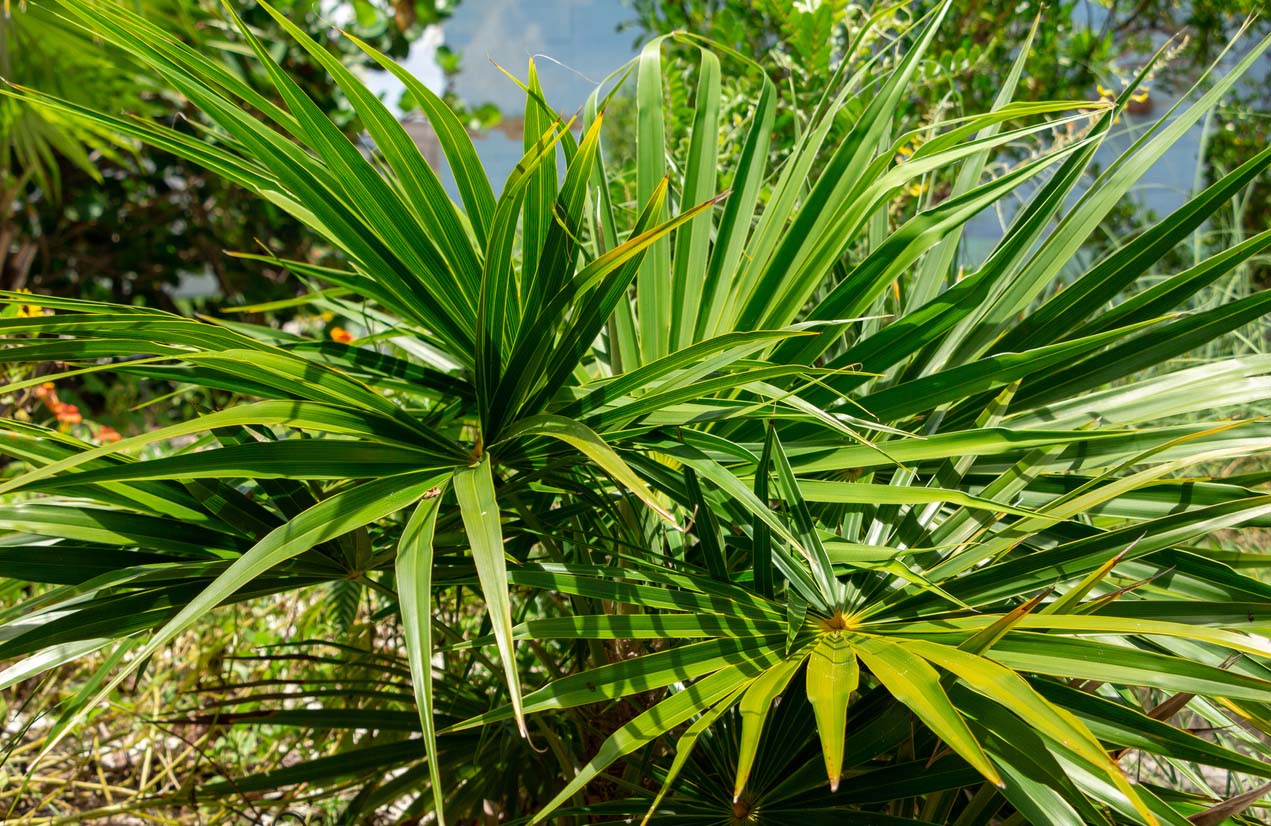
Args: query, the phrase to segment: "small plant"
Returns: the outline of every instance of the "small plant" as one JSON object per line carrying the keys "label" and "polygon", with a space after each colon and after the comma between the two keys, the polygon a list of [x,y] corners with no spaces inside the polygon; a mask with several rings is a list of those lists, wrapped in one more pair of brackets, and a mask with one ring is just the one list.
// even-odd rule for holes
{"label": "small plant", "polygon": [[[401,624],[415,709],[362,708],[312,686],[289,696],[288,723],[366,733],[340,755],[196,790],[208,797],[307,783],[316,789],[357,788],[343,815],[351,822],[380,810],[468,823],[492,809],[501,819],[753,823],[1213,823],[1250,807],[1256,793],[1225,802],[1126,766],[1167,766],[1193,778],[1196,764],[1263,778],[1271,685],[1271,587],[1237,570],[1241,548],[1201,544],[1221,530],[1271,524],[1264,474],[1222,480],[1186,474],[1271,449],[1266,423],[1222,418],[1222,409],[1271,398],[1271,361],[1261,355],[1141,376],[1267,313],[1271,293],[1259,292],[1198,312],[1175,309],[1271,242],[1267,231],[1163,279],[1153,265],[1271,165],[1265,148],[1179,209],[1089,268],[1074,256],[1127,191],[1269,48],[1266,39],[1176,107],[1084,192],[1075,188],[1137,84],[1113,101],[1011,102],[1031,49],[1024,42],[991,110],[892,136],[892,120],[946,11],[944,5],[902,34],[895,64],[835,77],[781,168],[766,168],[778,90],[746,58],[682,36],[701,51],[687,156],[666,156],[659,41],[636,59],[637,208],[612,204],[602,148],[604,99],[598,93],[584,110],[581,138],[550,108],[531,65],[526,85],[525,155],[496,196],[459,121],[436,96],[382,54],[367,52],[401,79],[432,121],[461,197],[456,205],[393,117],[339,61],[267,5],[262,5],[338,82],[378,148],[373,158],[346,139],[244,28],[285,109],[141,19],[110,4],[74,6],[81,22],[146,64],[218,124],[206,140],[21,89],[9,93],[199,162],[276,204],[344,255],[342,270],[249,255],[290,269],[314,288],[298,302],[357,324],[357,336],[305,335],[86,301],[7,295],[51,312],[0,319],[6,362],[65,362],[66,369],[5,390],[102,371],[235,393],[241,402],[100,447],[35,424],[8,422],[0,447],[31,468],[0,487],[26,499],[1,507],[0,574],[51,586],[3,617],[0,686],[112,647],[98,701],[205,614],[226,603],[344,580],[363,584]],[[726,192],[716,165],[723,67],[762,78]],[[982,266],[965,273],[957,266],[961,227],[1032,182],[1039,183]],[[910,216],[891,210],[893,199],[940,170],[957,173],[949,196]],[[1001,148],[1062,132],[1072,135],[988,180],[984,166]],[[1170,720],[1183,708],[1223,735],[1219,743]],[[73,727],[96,702],[85,696],[59,725]],[[168,443],[170,454],[138,462],[137,449]],[[833,128],[848,103],[860,112],[844,132]]]}

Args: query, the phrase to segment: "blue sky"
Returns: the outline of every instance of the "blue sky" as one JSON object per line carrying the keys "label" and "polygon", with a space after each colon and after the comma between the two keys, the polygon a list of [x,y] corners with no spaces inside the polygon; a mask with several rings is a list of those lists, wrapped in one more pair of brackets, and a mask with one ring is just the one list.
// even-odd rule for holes
{"label": "blue sky", "polygon": [[629,7],[620,0],[536,0],[527,3],[516,0],[463,0],[444,27],[446,43],[463,54],[462,71],[456,81],[456,92],[469,103],[493,102],[506,112],[521,110],[525,97],[491,61],[524,78],[529,57],[541,55],[564,64],[536,58],[543,84],[553,104],[564,111],[579,107],[597,83],[632,56],[635,31],[616,32],[617,25],[634,17]]}
{"label": "blue sky", "polygon": [[[462,54],[462,69],[454,84],[459,97],[472,104],[495,103],[506,115],[515,116],[524,110],[524,94],[497,66],[501,66],[524,80],[529,59],[534,57],[548,99],[560,112],[571,113],[581,106],[597,84],[634,55],[635,31],[617,32],[618,25],[634,17],[625,0],[462,0],[440,31],[430,31],[415,44],[403,65],[432,88],[439,90],[443,80],[434,60],[435,49],[441,41]],[[475,138],[476,149],[497,189],[522,155],[521,143],[496,130]],[[395,107],[402,86],[384,72],[367,77],[369,86]],[[454,196],[454,184],[448,170],[442,172],[443,181]]]}
{"label": "blue sky", "polygon": [[[430,32],[417,42],[403,65],[436,90],[443,80],[432,58],[440,40],[462,54],[462,70],[454,83],[461,98],[473,104],[493,102],[509,115],[520,111],[524,104],[523,93],[497,68],[496,64],[524,79],[529,58],[534,56],[550,99],[561,111],[571,111],[581,105],[597,83],[634,55],[635,31],[617,32],[618,25],[634,17],[625,0],[462,0],[439,32]],[[379,72],[367,81],[394,106],[402,88],[391,77]]]}

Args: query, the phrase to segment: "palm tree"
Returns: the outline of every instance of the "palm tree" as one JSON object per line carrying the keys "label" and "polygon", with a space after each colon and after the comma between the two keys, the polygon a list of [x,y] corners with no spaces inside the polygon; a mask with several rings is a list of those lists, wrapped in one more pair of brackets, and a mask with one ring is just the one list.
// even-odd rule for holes
{"label": "palm tree", "polygon": [[[3,320],[6,362],[64,362],[59,375],[9,384],[5,392],[97,371],[233,392],[242,401],[145,434],[97,447],[40,426],[10,420],[0,445],[29,469],[5,482],[3,575],[51,585],[5,615],[2,686],[108,647],[118,651],[98,700],[201,617],[225,603],[337,581],[354,581],[392,600],[404,630],[416,712],[358,713],[326,694],[288,712],[292,724],[366,729],[371,743],[333,758],[200,790],[207,796],[295,783],[359,782],[348,817],[420,791],[409,811],[470,819],[495,785],[507,817],[623,819],[653,811],[666,822],[827,822],[848,812],[864,823],[1160,823],[1215,822],[1256,799],[1225,805],[1125,771],[1127,749],[1190,772],[1196,763],[1261,777],[1271,684],[1266,637],[1271,587],[1239,570],[1250,562],[1227,529],[1269,524],[1263,473],[1223,479],[1204,470],[1271,448],[1264,422],[1223,418],[1223,408],[1261,404],[1271,393],[1266,356],[1174,368],[1174,358],[1266,314],[1266,291],[1197,313],[1176,308],[1271,244],[1268,231],[1140,289],[1156,262],[1268,167],[1268,148],[1091,267],[1077,253],[1122,196],[1271,46],[1265,39],[1174,109],[1083,191],[1078,186],[1135,87],[1113,102],[1012,103],[1030,48],[1024,42],[993,109],[893,137],[889,128],[948,4],[903,34],[903,58],[835,78],[781,169],[766,168],[778,90],[747,58],[700,43],[695,105],[687,156],[667,158],[659,40],[633,62],[638,113],[637,208],[612,203],[602,148],[604,97],[585,106],[581,139],[549,106],[532,67],[526,82],[525,155],[496,197],[464,129],[441,101],[384,55],[367,52],[405,82],[430,116],[461,197],[455,204],[398,123],[350,72],[283,16],[263,6],[338,81],[378,149],[368,158],[326,118],[244,29],[286,107],[275,104],[143,19],[106,3],[74,8],[79,19],[150,67],[218,125],[207,141],[26,89],[9,94],[196,161],[279,205],[344,255],[344,269],[281,261],[314,287],[305,302],[359,320],[358,337],[345,343],[131,307],[10,295],[47,313]],[[723,66],[756,74],[760,87],[734,169],[716,168]],[[972,217],[1017,195],[1027,197],[987,259],[964,275],[956,265],[961,230]],[[943,171],[957,176],[949,198],[891,222],[892,203],[909,184]],[[996,151],[1071,127],[1071,134],[993,179],[982,173]],[[1212,727],[1240,726],[1215,743],[1168,719],[1184,706]],[[476,588],[483,608],[443,625],[435,610]],[[584,788],[622,760],[598,800]],[[522,738],[551,756],[529,759]],[[92,706],[68,712],[62,733]]]}

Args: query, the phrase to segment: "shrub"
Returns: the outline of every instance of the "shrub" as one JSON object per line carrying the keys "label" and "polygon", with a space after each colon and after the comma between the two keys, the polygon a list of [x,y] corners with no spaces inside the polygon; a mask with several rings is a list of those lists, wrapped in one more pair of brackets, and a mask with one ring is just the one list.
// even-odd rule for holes
{"label": "shrub", "polygon": [[[763,83],[726,193],[718,193],[718,92],[723,70],[761,72],[741,56],[702,47],[688,156],[665,156],[659,43],[636,59],[639,209],[628,215],[610,203],[601,143],[604,99],[587,105],[581,139],[549,108],[532,68],[526,85],[526,155],[496,196],[460,123],[435,96],[380,54],[431,116],[461,197],[456,205],[393,118],[344,67],[279,14],[278,21],[339,82],[379,150],[371,159],[345,138],[245,31],[287,106],[280,108],[143,20],[107,4],[76,8],[83,21],[148,65],[220,126],[208,141],[24,91],[24,97],[195,160],[276,204],[344,254],[343,270],[279,261],[316,286],[308,301],[359,322],[344,342],[80,300],[7,296],[47,313],[3,320],[6,362],[63,361],[62,377],[106,371],[237,393],[241,403],[99,447],[32,424],[8,423],[3,449],[31,467],[2,486],[25,497],[3,507],[5,576],[53,585],[7,615],[3,686],[109,646],[120,652],[98,701],[201,616],[225,603],[332,582],[358,582],[389,600],[401,620],[417,712],[353,708],[328,692],[297,693],[290,724],[367,731],[357,748],[323,760],[201,789],[203,795],[356,781],[349,821],[406,798],[406,816],[566,818],[624,820],[652,809],[666,822],[829,822],[850,811],[862,823],[1209,823],[1247,807],[1257,795],[1222,804],[1146,773],[1130,782],[1127,751],[1191,772],[1197,764],[1265,778],[1259,739],[1268,724],[1271,587],[1244,574],[1239,539],[1203,545],[1220,531],[1271,521],[1262,473],[1227,479],[1183,475],[1271,448],[1265,423],[1221,419],[1224,406],[1257,404],[1271,395],[1265,356],[1141,375],[1268,312],[1265,291],[1192,314],[1173,310],[1271,242],[1267,231],[1135,293],[1156,262],[1271,164],[1267,148],[1110,256],[1081,269],[1073,256],[1122,196],[1266,51],[1265,39],[1173,111],[1082,193],[1074,188],[1132,92],[1113,102],[1011,103],[1026,57],[1007,73],[994,109],[893,138],[890,120],[944,14],[943,6],[905,34],[902,60],[836,80],[781,169],[766,169],[777,88]],[[965,275],[956,265],[961,228],[973,215],[1007,202],[1026,181],[1041,181],[984,263]],[[891,199],[929,173],[957,169],[950,197],[892,225]],[[996,179],[981,174],[997,149],[1064,135]],[[1184,707],[1214,728],[1239,726],[1218,743],[1169,720]],[[834,146],[825,137],[849,101],[860,113]],[[161,443],[170,454],[137,461],[135,451]],[[68,710],[64,726],[83,719],[88,701]]]}

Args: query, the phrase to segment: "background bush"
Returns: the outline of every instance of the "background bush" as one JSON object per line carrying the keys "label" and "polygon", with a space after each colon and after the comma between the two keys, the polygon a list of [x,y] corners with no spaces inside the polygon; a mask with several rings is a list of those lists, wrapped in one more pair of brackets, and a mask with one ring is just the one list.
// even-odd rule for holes
{"label": "background bush", "polygon": [[[661,822],[1122,823],[1254,821],[1266,767],[1268,593],[1247,531],[1266,527],[1265,424],[1227,416],[1266,404],[1268,360],[1256,351],[1189,368],[1175,361],[1265,317],[1269,295],[1251,289],[1192,304],[1271,245],[1267,230],[1175,264],[1168,255],[1264,176],[1271,149],[1250,154],[1184,205],[1109,248],[1096,244],[1123,199],[1166,150],[1216,107],[1271,43],[1241,39],[1230,71],[1204,74],[1193,93],[1110,167],[1092,176],[1093,155],[1140,93],[1151,64],[1106,100],[1014,100],[1029,71],[1030,34],[982,110],[908,108],[951,9],[945,4],[902,25],[882,11],[810,99],[781,105],[779,80],[742,54],[688,35],[651,42],[632,65],[635,145],[606,163],[608,85],[584,108],[581,138],[554,111],[531,66],[526,82],[525,157],[496,197],[459,116],[420,84],[408,86],[436,127],[461,198],[454,204],[398,123],[326,47],[272,6],[260,10],[337,83],[378,152],[370,155],[244,23],[239,31],[273,90],[267,93],[134,13],[106,4],[67,10],[198,107],[213,126],[202,135],[26,88],[8,92],[43,113],[170,151],[274,205],[331,251],[330,266],[273,253],[244,260],[294,272],[311,291],[279,306],[349,320],[341,332],[182,316],[159,308],[9,292],[1,325],[15,378],[3,391],[46,408],[62,428],[11,417],[0,442],[14,462],[0,511],[11,606],[0,618],[1,685],[24,687],[57,667],[91,667],[39,737],[15,736],[24,771],[38,778],[34,750],[56,755],[126,683],[141,688],[184,632],[267,597],[293,618],[261,617],[267,659],[238,662],[212,647],[196,704],[164,697],[150,706],[212,756],[180,786],[117,804],[109,796],[70,818],[221,804],[223,818],[324,811],[344,822],[421,818],[616,821],[656,813]],[[59,394],[62,382],[103,374],[182,392],[175,423],[126,438],[78,430]],[[1022,201],[985,260],[965,267],[958,252],[967,221],[1017,196]],[[226,742],[251,751],[284,745],[295,757],[225,762]],[[12,798],[14,814],[44,806],[21,786]],[[391,58],[354,39],[367,58],[396,69]]]}

